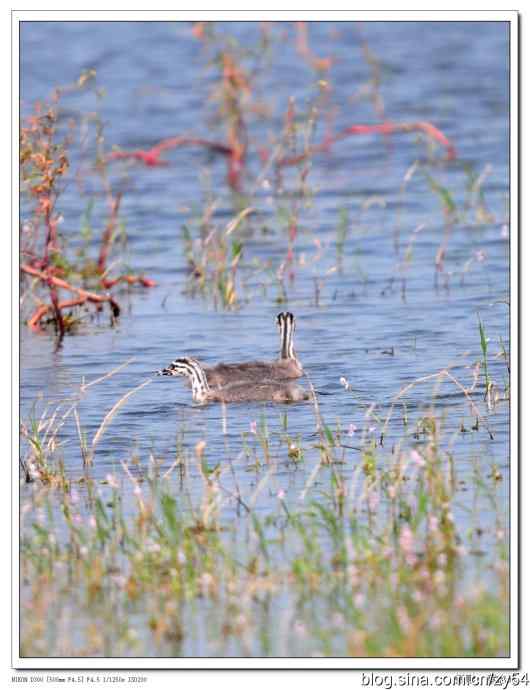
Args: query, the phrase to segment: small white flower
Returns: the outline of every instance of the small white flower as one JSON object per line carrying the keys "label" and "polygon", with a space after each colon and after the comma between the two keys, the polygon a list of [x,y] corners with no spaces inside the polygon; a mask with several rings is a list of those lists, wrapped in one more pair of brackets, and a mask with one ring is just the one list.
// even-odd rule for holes
{"label": "small white flower", "polygon": [[377,493],[375,492],[370,492],[368,495],[368,507],[370,512],[375,512],[379,503],[379,497]]}
{"label": "small white flower", "polygon": [[301,637],[305,637],[307,635],[307,631],[305,626],[304,625],[301,621],[296,621],[294,624],[294,630],[297,635]]}
{"label": "small white flower", "polygon": [[332,617],[332,623],[334,627],[342,627],[344,623],[344,617],[341,613],[337,612],[335,612]]}
{"label": "small white flower", "polygon": [[419,590],[415,590],[412,596],[415,602],[419,603],[423,602],[425,598],[423,593]]}
{"label": "small white flower", "polygon": [[119,486],[116,478],[115,475],[111,474],[107,474],[106,476],[106,480],[109,486],[110,486],[117,489]]}
{"label": "small white flower", "polygon": [[445,567],[447,564],[447,556],[445,553],[441,553],[437,558],[437,565],[441,568]]}
{"label": "small white flower", "polygon": [[443,621],[443,617],[441,613],[437,611],[436,611],[430,616],[429,623],[429,627],[434,630],[437,630],[442,625]]}
{"label": "small white flower", "polygon": [[410,460],[419,467],[424,467],[426,463],[424,459],[419,452],[413,449],[410,453]]}
{"label": "small white flower", "polygon": [[355,595],[354,600],[354,604],[356,608],[360,608],[364,605],[365,598],[364,594],[363,594],[359,592]]}
{"label": "small white flower", "polygon": [[440,570],[437,570],[434,574],[433,579],[436,585],[440,586],[440,585],[444,584],[445,580],[446,580],[446,576],[444,572]]}
{"label": "small white flower", "polygon": [[127,583],[127,578],[121,574],[115,574],[111,578],[118,588],[123,589],[124,589]]}
{"label": "small white flower", "polygon": [[438,530],[439,525],[439,521],[437,517],[435,516],[429,516],[428,521],[428,527],[429,531],[434,532]]}

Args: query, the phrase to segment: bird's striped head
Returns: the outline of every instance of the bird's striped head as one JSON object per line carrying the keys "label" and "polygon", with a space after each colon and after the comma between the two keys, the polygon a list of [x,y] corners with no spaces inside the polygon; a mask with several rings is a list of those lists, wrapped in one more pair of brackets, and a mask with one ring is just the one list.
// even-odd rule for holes
{"label": "bird's striped head", "polygon": [[204,402],[210,389],[207,380],[204,370],[198,361],[189,357],[183,357],[175,360],[167,367],[156,372],[157,375],[170,376],[185,376],[190,382],[192,390],[192,394],[194,402]]}
{"label": "bird's striped head", "polygon": [[296,360],[296,355],[294,349],[295,316],[290,312],[282,312],[277,315],[277,324],[280,331],[280,340],[281,344],[280,355],[280,359],[289,359]]}

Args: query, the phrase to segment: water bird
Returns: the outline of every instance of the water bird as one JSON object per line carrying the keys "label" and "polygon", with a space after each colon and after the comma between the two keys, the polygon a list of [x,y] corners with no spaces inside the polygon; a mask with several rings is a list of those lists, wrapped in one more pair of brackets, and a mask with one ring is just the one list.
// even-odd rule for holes
{"label": "water bird", "polygon": [[270,362],[262,361],[254,361],[235,363],[220,363],[214,366],[203,366],[208,382],[211,386],[225,386],[232,383],[251,380],[256,381],[268,380],[279,381],[300,378],[304,372],[303,368],[295,353],[294,346],[295,318],[291,312],[280,312],[275,319],[280,332],[280,354],[278,359]]}
{"label": "water bird", "polygon": [[166,368],[157,372],[157,375],[172,376],[185,376],[191,385],[193,402],[204,404],[208,402],[232,402],[267,401],[283,403],[292,402],[298,402],[311,399],[309,393],[296,383],[267,380],[256,382],[249,381],[243,382],[237,381],[222,387],[212,388],[209,383],[204,369],[198,361],[189,357],[183,357],[175,360]]}

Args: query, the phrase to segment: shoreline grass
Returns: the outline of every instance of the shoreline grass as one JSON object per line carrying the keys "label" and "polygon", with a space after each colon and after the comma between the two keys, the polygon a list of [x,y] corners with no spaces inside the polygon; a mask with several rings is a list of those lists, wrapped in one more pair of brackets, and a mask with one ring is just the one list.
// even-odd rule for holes
{"label": "shoreline grass", "polygon": [[[230,462],[210,453],[204,439],[192,446],[177,443],[177,455],[168,468],[167,459],[129,460],[101,479],[88,464],[80,478],[68,477],[53,438],[64,417],[56,410],[42,416],[28,444],[33,457],[24,460],[36,480],[21,490],[21,656],[235,656],[498,657],[508,655],[508,554],[506,505],[499,498],[503,476],[495,462],[486,468],[478,456],[472,470],[462,471],[452,439],[458,432],[459,419],[447,420],[446,410],[402,410],[402,436],[385,442],[390,420],[402,401],[402,389],[385,417],[368,405],[363,430],[327,425],[315,401],[315,438],[311,442],[290,432],[287,412],[281,413],[278,431],[273,431],[266,413],[243,434],[240,452],[229,448]],[[458,389],[472,419],[480,405],[486,415],[495,413],[476,389],[459,385]],[[302,489],[283,488],[278,478],[284,465],[304,472]],[[80,427],[80,459],[87,442],[88,434]],[[244,467],[256,477],[250,485],[241,481]],[[133,389],[104,416],[103,427]],[[481,422],[472,432],[489,438],[487,426]],[[446,371],[434,378],[433,401]],[[480,512],[488,504],[489,518]]]}

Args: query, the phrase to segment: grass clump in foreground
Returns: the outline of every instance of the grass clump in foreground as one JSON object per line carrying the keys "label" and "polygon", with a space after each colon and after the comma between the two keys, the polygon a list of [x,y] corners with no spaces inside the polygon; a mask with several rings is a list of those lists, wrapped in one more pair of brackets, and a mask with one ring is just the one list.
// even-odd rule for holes
{"label": "grass clump in foreground", "polygon": [[[113,474],[98,483],[86,476],[82,484],[31,485],[32,490],[21,509],[21,656],[318,656],[491,657],[508,655],[508,558],[502,518],[496,515],[491,530],[466,521],[465,531],[454,520],[461,500],[455,458],[441,449],[438,422],[432,424],[421,447],[405,451],[367,443],[352,471],[333,461],[317,464],[318,488],[314,469],[302,494],[292,497],[275,488],[278,463],[271,454],[248,495],[242,494],[228,466],[208,471],[204,442],[198,442],[194,454],[182,453],[168,471],[153,461],[142,472],[123,463],[122,480]],[[498,512],[498,481],[476,468],[470,505],[486,500]],[[273,489],[266,513],[260,507],[260,498]],[[486,551],[477,547],[478,536],[490,542]]]}

